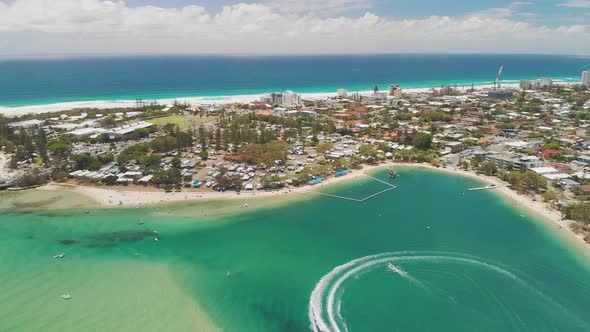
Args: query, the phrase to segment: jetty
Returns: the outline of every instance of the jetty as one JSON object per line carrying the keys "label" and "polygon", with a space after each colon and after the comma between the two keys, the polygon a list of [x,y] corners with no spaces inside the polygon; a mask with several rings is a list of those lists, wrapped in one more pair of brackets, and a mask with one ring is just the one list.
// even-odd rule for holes
{"label": "jetty", "polygon": [[498,186],[491,184],[493,185],[484,186],[486,187],[481,187],[469,188],[468,191],[475,191],[488,190],[498,188]]}
{"label": "jetty", "polygon": [[366,175],[370,178],[375,181],[385,184],[385,185],[389,187],[385,189],[370,195],[364,198],[360,199],[348,197],[337,195],[319,192],[313,192],[313,193],[329,197],[340,199],[357,202],[362,203],[368,200],[383,194],[389,191],[393,190],[397,188],[397,186],[387,182],[368,175]]}

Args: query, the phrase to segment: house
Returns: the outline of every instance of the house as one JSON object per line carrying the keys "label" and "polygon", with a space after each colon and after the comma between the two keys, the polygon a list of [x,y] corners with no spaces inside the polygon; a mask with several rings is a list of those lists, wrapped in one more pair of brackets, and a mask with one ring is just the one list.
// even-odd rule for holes
{"label": "house", "polygon": [[579,187],[582,194],[586,195],[590,195],[590,185],[580,185]]}
{"label": "house", "polygon": [[565,190],[571,190],[572,188],[580,186],[580,183],[577,182],[570,179],[560,179],[559,181],[559,185]]}

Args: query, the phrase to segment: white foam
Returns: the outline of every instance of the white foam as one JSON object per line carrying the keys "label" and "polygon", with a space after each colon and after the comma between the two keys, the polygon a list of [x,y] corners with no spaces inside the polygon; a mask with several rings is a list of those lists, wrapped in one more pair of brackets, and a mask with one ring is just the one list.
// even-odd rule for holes
{"label": "white foam", "polygon": [[[100,109],[117,108],[134,107],[136,104],[136,100],[122,100],[105,100],[83,101],[62,102],[37,105],[15,106],[17,107],[0,106],[0,114],[11,116],[63,111],[81,108],[95,108]],[[154,102],[161,105],[172,105],[176,102],[194,105],[215,104],[249,103],[259,101],[261,97],[268,94],[262,94],[223,95],[213,96],[196,96],[169,98],[144,99],[144,102],[150,103]],[[336,92],[321,92],[317,93],[301,93],[302,97],[306,99],[318,100],[335,97],[337,96]],[[437,89],[441,87],[424,87],[422,88],[412,88],[404,89],[404,93],[420,93],[427,92],[433,88]],[[488,89],[493,87],[493,84],[479,84],[474,86],[478,89]],[[518,87],[518,83],[506,82],[502,81],[502,87]],[[370,95],[374,91],[358,91],[362,95]],[[457,84],[467,89],[472,85],[462,85]],[[559,84],[561,80],[554,80],[554,82]]]}
{"label": "white foam", "polygon": [[[431,263],[456,262],[479,266],[499,274],[516,282],[520,285],[560,308],[566,313],[572,315],[564,307],[547,296],[542,292],[525,282],[516,275],[502,267],[491,264],[471,256],[440,252],[392,252],[362,257],[338,266],[320,279],[310,296],[309,309],[309,317],[312,330],[317,332],[322,331],[342,332],[341,328],[348,330],[341,312],[341,298],[335,299],[344,282],[375,266],[394,261],[427,261]],[[423,284],[408,273],[396,267],[396,273],[409,280],[423,286]],[[325,310],[328,321],[324,321],[324,299],[326,303]]]}

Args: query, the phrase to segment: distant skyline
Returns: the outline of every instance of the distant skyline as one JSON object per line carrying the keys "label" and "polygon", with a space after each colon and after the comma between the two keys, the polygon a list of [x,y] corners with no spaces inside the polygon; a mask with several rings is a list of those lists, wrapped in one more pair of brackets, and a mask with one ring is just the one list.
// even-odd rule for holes
{"label": "distant skyline", "polygon": [[443,53],[503,53],[590,54],[590,0],[484,1],[458,0],[447,1],[427,0],[400,1],[396,0],[266,0],[237,2],[228,0],[126,0],[0,0],[0,57],[70,56],[83,55],[122,55],[263,54]]}

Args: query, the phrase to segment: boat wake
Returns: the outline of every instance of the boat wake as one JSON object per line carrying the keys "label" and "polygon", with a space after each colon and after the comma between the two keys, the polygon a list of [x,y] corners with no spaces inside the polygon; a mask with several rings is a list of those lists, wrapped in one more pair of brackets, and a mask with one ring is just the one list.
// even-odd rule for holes
{"label": "boat wake", "polygon": [[[310,296],[308,308],[308,314],[311,331],[336,332],[349,331],[341,309],[342,303],[341,299],[345,289],[344,284],[349,280],[358,278],[361,274],[378,267],[385,267],[422,289],[427,289],[424,283],[399,267],[396,263],[402,262],[411,263],[423,262],[431,264],[437,264],[450,263],[475,266],[489,271],[516,284],[526,290],[533,293],[554,306],[565,314],[571,316],[575,321],[584,322],[561,305],[530,284],[526,282],[514,272],[509,271],[506,267],[496,264],[489,263],[477,257],[445,252],[427,252],[403,251],[378,254],[356,259],[336,267],[318,281]],[[514,313],[518,319],[518,314]]]}
{"label": "boat wake", "polygon": [[404,278],[409,281],[413,284],[423,289],[426,289],[426,286],[407,272],[396,266],[392,263],[388,263],[387,265],[388,269]]}

